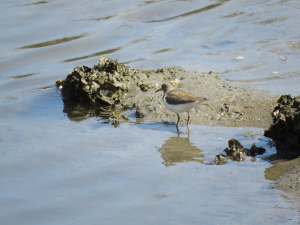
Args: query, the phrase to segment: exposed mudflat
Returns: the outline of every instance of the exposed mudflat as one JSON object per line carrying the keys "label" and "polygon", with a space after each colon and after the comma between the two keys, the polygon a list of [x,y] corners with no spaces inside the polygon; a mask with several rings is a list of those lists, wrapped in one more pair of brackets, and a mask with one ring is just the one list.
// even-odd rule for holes
{"label": "exposed mudflat", "polygon": [[[108,60],[102,56],[98,64],[91,68],[84,66],[79,68],[75,68],[73,72],[69,74],[64,81],[60,81],[58,86],[62,84],[62,93],[65,99],[75,97],[80,102],[89,100],[91,107],[90,117],[109,117],[109,122],[113,124],[121,120],[127,121],[128,118],[115,114],[116,108],[123,112],[129,110],[131,114],[139,118],[145,122],[176,122],[177,118],[176,114],[166,109],[162,101],[162,93],[155,93],[156,90],[160,88],[162,83],[170,83],[176,88],[188,91],[198,97],[203,97],[209,99],[191,110],[191,116],[190,123],[232,127],[236,126],[268,128],[274,121],[271,113],[277,105],[278,96],[273,96],[264,91],[248,87],[237,87],[231,86],[221,80],[219,76],[213,72],[203,73],[189,70],[178,67],[171,67],[159,68],[152,70],[145,70],[133,69],[125,64],[120,64],[116,61],[111,59]],[[289,197],[294,201],[300,198],[300,179],[297,177],[300,173],[300,162],[298,161],[279,162],[272,167],[267,169],[265,175],[267,179],[273,180],[277,179],[273,187],[293,194]],[[183,126],[187,119],[187,115],[181,115],[181,123]],[[106,111],[107,115],[103,116],[103,104],[111,108]],[[75,114],[79,110],[75,107],[71,107],[71,114]]]}
{"label": "exposed mudflat", "polygon": [[266,169],[265,174],[266,179],[275,180],[275,181],[272,187],[273,188],[279,189],[285,191],[290,199],[296,202],[300,200],[300,159],[298,158],[296,159],[284,162],[280,162],[275,164],[271,167]]}
{"label": "exposed mudflat", "polygon": [[[198,97],[204,97],[210,99],[191,110],[191,116],[190,123],[200,124],[235,126],[268,127],[273,121],[271,114],[271,110],[279,96],[272,96],[263,91],[245,87],[237,87],[231,86],[221,80],[217,74],[213,73],[203,73],[187,70],[180,68],[175,68],[176,72],[169,73],[167,68],[162,74],[158,74],[150,86],[159,88],[161,84],[167,82],[172,83],[173,87],[188,91]],[[158,122],[168,121],[169,122],[176,122],[177,118],[176,114],[166,109],[162,101],[162,92],[156,93],[154,88],[146,92],[140,92],[125,101],[130,106],[135,105],[137,114],[141,116],[146,120]],[[187,113],[181,113],[181,124],[187,121]],[[150,77],[154,77],[151,73]],[[154,81],[156,84],[152,85]]]}

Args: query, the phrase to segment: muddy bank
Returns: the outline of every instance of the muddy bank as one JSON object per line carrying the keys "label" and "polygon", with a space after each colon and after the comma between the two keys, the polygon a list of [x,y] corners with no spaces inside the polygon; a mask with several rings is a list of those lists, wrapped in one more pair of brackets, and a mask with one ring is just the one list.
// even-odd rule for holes
{"label": "muddy bank", "polygon": [[[300,156],[300,96],[293,97],[289,95],[282,95],[278,100],[272,114],[274,118],[274,124],[270,125],[269,129],[265,129],[264,135],[273,139],[276,145],[277,155],[275,155],[276,159],[272,162],[273,166],[266,169],[265,174],[266,179],[275,180],[275,181],[272,187],[278,189],[285,191],[290,199],[296,202],[300,200],[300,158],[296,158]],[[294,159],[292,160],[286,160],[288,159]]]}
{"label": "muddy bank", "polygon": [[[249,88],[236,87],[232,87],[222,81],[217,74],[211,73],[201,73],[193,71],[189,71],[181,68],[176,68],[177,72],[171,79],[163,79],[156,82],[159,84],[166,82],[172,83],[175,88],[186,90],[198,97],[204,97],[210,100],[205,103],[201,104],[192,109],[190,123],[233,126],[243,126],[266,127],[273,121],[270,113],[276,98],[273,97],[261,91]],[[127,100],[128,105],[136,105],[136,110],[144,119],[154,121],[161,122],[165,121],[176,122],[177,118],[176,114],[171,112],[164,107],[162,100],[162,93],[154,93],[154,89],[153,89],[145,93],[139,93],[135,96]],[[187,119],[187,114],[183,112],[181,118],[185,120]],[[184,122],[180,121],[182,125]]]}
{"label": "muddy bank", "polygon": [[266,169],[265,172],[265,178],[271,180],[275,180],[275,181],[272,186],[272,188],[274,188],[282,190],[286,192],[288,196],[287,197],[292,200],[296,202],[300,200],[300,158],[298,158],[293,160],[275,163],[272,167]]}
{"label": "muddy bank", "polygon": [[[163,83],[170,82],[174,88],[183,89],[197,96],[209,99],[210,100],[194,108],[191,112],[191,116],[190,123],[215,125],[261,127],[265,128],[274,122],[272,116],[272,110],[277,106],[276,102],[279,96],[270,96],[265,92],[251,88],[230,86],[221,80],[219,76],[213,72],[205,73],[198,72],[176,67],[168,68],[160,68],[146,71],[135,69],[111,59],[107,59],[102,56],[98,64],[91,68],[84,65],[85,66],[75,68],[64,81],[57,81],[57,85],[61,90],[65,106],[64,111],[71,120],[80,121],[90,117],[101,117],[108,118],[111,123],[117,126],[115,121],[125,122],[129,119],[123,116],[122,112],[129,111],[137,118],[145,122],[151,121],[156,122],[176,122],[177,118],[175,113],[168,111],[162,103],[162,93],[154,93]],[[300,173],[299,162],[285,170],[279,169],[281,174],[271,179],[274,180],[280,176],[273,187],[289,192],[296,193],[295,198],[299,195],[300,183],[295,176]],[[227,156],[220,153],[217,164],[225,164],[228,160]],[[182,113],[182,121],[187,119],[186,113]],[[272,170],[267,169],[265,174],[273,174]],[[283,175],[282,171],[289,171]],[[266,175],[266,179],[270,179],[269,175]],[[180,123],[184,124],[185,120]]]}
{"label": "muddy bank", "polygon": [[[144,121],[165,122],[176,122],[176,114],[167,110],[162,103],[162,93],[154,93],[162,83],[170,82],[175,88],[186,90],[199,97],[204,97],[210,100],[205,103],[192,109],[190,122],[196,124],[207,124],[214,125],[237,126],[267,127],[272,121],[271,111],[278,97],[271,96],[262,91],[243,87],[234,87],[222,82],[219,76],[213,72],[203,73],[192,71],[177,67],[167,68],[161,68],[146,71],[135,69],[111,59],[107,59],[103,56],[101,56],[98,64],[91,68],[84,66],[75,68],[64,81],[57,81],[57,86],[62,89],[65,105],[70,101],[74,102],[90,104],[89,113],[90,116],[101,116],[104,111],[108,117],[117,109],[123,111],[128,110]],[[181,124],[183,124],[187,118],[186,113],[182,113],[182,119]],[[72,112],[72,107],[66,107],[68,110],[68,115],[75,115]],[[86,114],[81,117],[82,119],[90,117]],[[80,107],[76,107],[77,112]]]}

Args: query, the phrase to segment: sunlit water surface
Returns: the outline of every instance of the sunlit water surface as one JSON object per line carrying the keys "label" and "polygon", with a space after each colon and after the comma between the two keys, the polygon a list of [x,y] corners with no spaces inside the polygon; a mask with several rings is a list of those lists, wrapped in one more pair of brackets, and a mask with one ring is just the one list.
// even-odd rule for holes
{"label": "sunlit water surface", "polygon": [[[268,189],[270,182],[264,178],[264,169],[270,166],[269,162],[259,159],[253,163],[250,156],[244,162],[234,162],[230,160],[226,165],[213,165],[214,155],[219,154],[227,145],[227,139],[234,138],[240,140],[245,147],[250,147],[253,142],[260,146],[266,147],[267,155],[275,152],[261,135],[264,129],[256,128],[233,128],[189,125],[189,132],[185,126],[181,127],[181,133],[177,134],[175,124],[144,123],[146,124],[122,123],[118,128],[95,118],[85,120],[78,123],[70,121],[62,112],[63,102],[54,87],[31,95],[17,112],[4,113],[5,118],[1,125],[1,156],[0,160],[1,182],[1,219],[3,224],[166,224],[271,224],[294,224],[298,219],[298,211],[293,204],[283,198],[278,190]],[[253,137],[244,137],[246,133],[259,134]]]}
{"label": "sunlit water surface", "polygon": [[[71,121],[63,111],[64,107],[61,97],[54,85],[56,80],[62,79],[77,66],[97,64],[99,56],[116,59],[134,67],[147,68],[166,66],[178,66],[203,72],[214,71],[231,84],[248,86],[266,90],[273,94],[286,94],[299,95],[299,53],[300,49],[299,32],[299,1],[268,1],[263,0],[245,1],[238,0],[172,1],[163,0],[151,1],[94,1],[0,1],[0,170],[1,224],[162,224],[295,224],[299,221],[298,211],[295,205],[282,197],[284,193],[269,188],[271,183],[264,178],[264,170],[271,165],[263,159],[253,160],[249,157],[243,162],[229,162],[221,167],[213,164],[214,155],[221,153],[227,145],[227,139],[238,138],[246,148],[255,143],[266,148],[268,156],[276,151],[267,144],[268,139],[262,137],[263,129],[253,128],[232,128],[189,125],[189,132],[185,126],[181,126],[181,133],[177,135],[174,123],[154,123],[147,121],[137,125],[134,119],[115,128],[100,118],[91,118],[78,122]],[[244,137],[246,133],[259,134],[252,137]],[[245,60],[234,60],[239,55],[244,56]]]}

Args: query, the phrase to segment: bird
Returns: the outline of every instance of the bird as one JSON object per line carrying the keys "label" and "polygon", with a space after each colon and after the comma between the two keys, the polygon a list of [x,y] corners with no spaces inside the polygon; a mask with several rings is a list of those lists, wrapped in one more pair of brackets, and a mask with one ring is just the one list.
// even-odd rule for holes
{"label": "bird", "polygon": [[178,118],[176,126],[178,132],[178,126],[180,119],[179,113],[183,112],[187,112],[188,114],[187,127],[190,119],[190,115],[189,110],[191,109],[201,102],[208,100],[205,98],[197,97],[190,93],[186,91],[177,89],[173,89],[172,85],[169,83],[165,83],[163,84],[162,84],[160,89],[156,90],[155,93],[160,92],[158,91],[163,91],[163,102],[166,108],[171,111],[176,113]]}

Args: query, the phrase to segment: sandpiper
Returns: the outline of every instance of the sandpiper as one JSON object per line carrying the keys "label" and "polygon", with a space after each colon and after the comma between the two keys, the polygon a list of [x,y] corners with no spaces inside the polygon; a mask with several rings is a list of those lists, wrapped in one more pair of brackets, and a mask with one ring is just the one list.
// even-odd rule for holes
{"label": "sandpiper", "polygon": [[164,91],[163,100],[163,102],[167,109],[176,113],[177,113],[178,119],[176,126],[178,132],[178,124],[180,120],[180,118],[179,113],[187,111],[188,115],[187,125],[189,124],[190,114],[189,115],[189,110],[191,109],[201,102],[207,100],[206,98],[197,97],[193,95],[188,92],[182,90],[174,89],[170,83],[166,83],[162,84],[161,88],[154,92]]}

